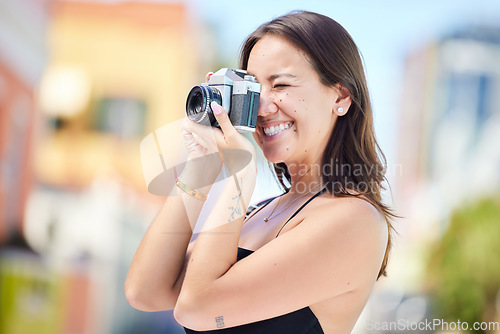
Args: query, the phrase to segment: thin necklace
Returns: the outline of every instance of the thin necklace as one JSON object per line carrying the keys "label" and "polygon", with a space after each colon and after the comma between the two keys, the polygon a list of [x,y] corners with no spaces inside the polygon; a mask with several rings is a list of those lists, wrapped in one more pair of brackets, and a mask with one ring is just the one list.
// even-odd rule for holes
{"label": "thin necklace", "polygon": [[301,198],[307,195],[308,194],[310,194],[310,192],[319,186],[319,182],[315,187],[308,192],[306,192],[298,197],[287,205],[285,208],[278,213],[273,216],[273,214],[278,206],[282,197],[280,196],[278,200],[277,204],[274,208],[271,213],[268,217],[264,218],[264,222],[266,222],[266,223],[270,220],[278,216],[291,206],[294,203]]}

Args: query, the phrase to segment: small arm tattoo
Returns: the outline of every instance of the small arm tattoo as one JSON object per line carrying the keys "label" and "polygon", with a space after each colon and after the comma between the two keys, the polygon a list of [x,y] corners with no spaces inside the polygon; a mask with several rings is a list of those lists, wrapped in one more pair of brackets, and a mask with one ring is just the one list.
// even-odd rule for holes
{"label": "small arm tattoo", "polygon": [[216,323],[216,327],[219,328],[224,328],[225,326],[223,316],[219,316],[215,318]]}
{"label": "small arm tattoo", "polygon": [[228,222],[230,222],[234,220],[236,215],[236,218],[242,215],[242,207],[240,203],[241,195],[242,194],[241,190],[238,185],[238,188],[239,194],[231,198],[234,200],[236,200],[236,204],[228,208],[231,210],[231,214],[228,220]]}

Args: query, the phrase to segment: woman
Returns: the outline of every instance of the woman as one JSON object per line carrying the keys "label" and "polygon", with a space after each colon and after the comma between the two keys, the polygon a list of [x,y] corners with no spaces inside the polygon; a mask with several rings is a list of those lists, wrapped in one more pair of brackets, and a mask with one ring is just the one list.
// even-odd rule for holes
{"label": "woman", "polygon": [[[134,257],[126,283],[126,295],[132,306],[147,312],[174,308],[174,317],[190,333],[213,331],[223,333],[350,333],[364,307],[376,280],[384,274],[390,247],[391,210],[382,203],[380,194],[385,161],[374,136],[371,107],[360,55],[349,34],[336,22],[325,16],[309,12],[294,12],[264,24],[248,37],[242,48],[241,65],[262,84],[257,127],[254,137],[266,157],[273,165],[285,193],[257,209],[245,219],[244,215],[255,184],[255,149],[249,141],[235,130],[222,108],[213,102],[212,107],[221,130],[187,122],[184,134],[191,158],[177,181],[179,196],[169,197],[161,211],[148,230]],[[206,180],[213,182],[221,169],[223,161],[231,175],[195,242],[190,242],[192,230],[189,221],[196,221],[209,189]]]}

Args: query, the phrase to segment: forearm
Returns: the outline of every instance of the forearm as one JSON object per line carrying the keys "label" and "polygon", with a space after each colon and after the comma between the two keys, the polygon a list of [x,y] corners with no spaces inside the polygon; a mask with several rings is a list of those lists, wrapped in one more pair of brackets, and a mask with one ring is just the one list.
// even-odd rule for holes
{"label": "forearm", "polygon": [[239,238],[246,211],[255,185],[256,171],[252,163],[246,168],[229,178],[215,206],[203,227],[202,231],[198,237],[188,265],[181,294],[185,291],[189,295],[197,294],[207,290],[210,284],[222,276],[236,261]]}
{"label": "forearm", "polygon": [[[188,245],[191,238],[193,229],[204,203],[177,188],[177,196],[171,196],[167,198],[159,213],[148,229],[140,244],[132,261],[125,285],[127,298],[133,307],[147,311],[155,311],[174,308],[177,299],[182,281]],[[191,187],[191,185],[201,193],[208,193],[211,185],[195,188],[195,184],[206,184],[206,178],[216,178],[208,172],[203,175],[187,168],[179,178]]]}

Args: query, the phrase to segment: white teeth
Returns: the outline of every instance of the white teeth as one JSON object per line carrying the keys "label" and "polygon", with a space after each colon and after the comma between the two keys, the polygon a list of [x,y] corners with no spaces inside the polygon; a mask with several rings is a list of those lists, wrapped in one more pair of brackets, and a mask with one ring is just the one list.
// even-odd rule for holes
{"label": "white teeth", "polygon": [[267,127],[263,128],[264,133],[268,136],[272,136],[289,128],[293,123],[294,122],[289,122],[285,123],[282,123],[278,125],[274,126]]}

